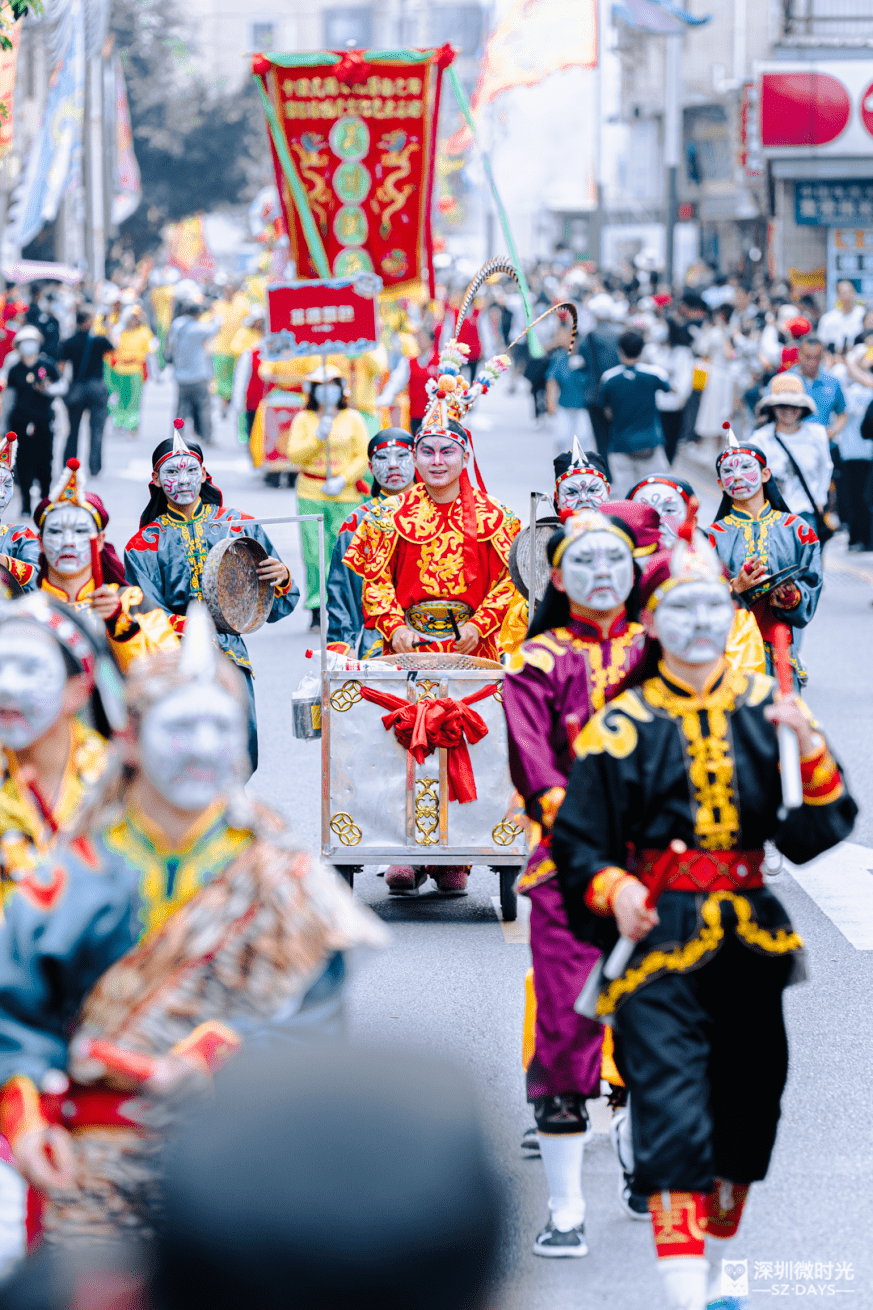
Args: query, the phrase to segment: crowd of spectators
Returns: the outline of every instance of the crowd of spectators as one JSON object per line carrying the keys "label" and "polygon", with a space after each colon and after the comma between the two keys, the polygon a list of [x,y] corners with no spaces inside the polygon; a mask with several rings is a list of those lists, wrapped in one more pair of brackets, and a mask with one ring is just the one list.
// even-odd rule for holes
{"label": "crowd of spectators", "polygon": [[[794,297],[786,284],[715,276],[709,286],[689,286],[674,295],[660,288],[650,273],[602,277],[588,265],[570,264],[558,258],[531,271],[529,281],[534,317],[550,305],[570,299],[578,310],[579,328],[572,355],[568,357],[569,317],[550,316],[535,330],[539,349],[526,338],[511,348],[515,385],[529,384],[535,423],[553,426],[555,451],[567,449],[574,433],[585,448],[596,448],[611,466],[614,487],[670,466],[679,454],[710,467],[724,440],[725,421],[744,440],[774,421],[773,406],[761,405],[775,376],[791,371],[814,403],[814,411],[794,406],[799,423],[820,426],[833,467],[827,503],[821,506],[831,527],[848,528],[851,551],[873,551],[873,310],[864,305],[850,280],[838,283],[836,303],[827,309],[823,292]],[[505,281],[492,287],[480,307],[476,329],[483,355],[506,347],[525,327],[522,293]]]}

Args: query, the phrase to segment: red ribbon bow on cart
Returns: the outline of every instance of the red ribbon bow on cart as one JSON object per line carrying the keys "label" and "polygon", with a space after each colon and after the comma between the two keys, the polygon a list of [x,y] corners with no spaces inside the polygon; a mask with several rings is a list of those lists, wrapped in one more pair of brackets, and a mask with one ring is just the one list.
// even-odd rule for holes
{"label": "red ribbon bow on cart", "polygon": [[488,734],[488,726],[471,705],[498,691],[498,683],[493,683],[460,700],[448,697],[411,702],[362,684],[361,692],[364,699],[390,710],[382,719],[386,731],[393,729],[397,742],[411,753],[419,765],[440,746],[447,749],[447,768],[450,800],[465,803],[478,799],[467,743],[474,744]]}

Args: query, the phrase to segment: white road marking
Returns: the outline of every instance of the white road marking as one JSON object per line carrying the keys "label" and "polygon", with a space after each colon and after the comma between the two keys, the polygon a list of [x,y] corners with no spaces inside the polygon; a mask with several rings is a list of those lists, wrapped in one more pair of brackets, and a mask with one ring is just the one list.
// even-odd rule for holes
{"label": "white road marking", "polygon": [[503,922],[499,896],[492,896],[491,901],[507,944],[516,945],[529,945],[530,900],[525,896],[518,896],[518,917],[515,922]]}
{"label": "white road marking", "polygon": [[856,950],[873,950],[873,849],[852,842],[844,842],[808,865],[796,866],[786,861],[786,869]]}

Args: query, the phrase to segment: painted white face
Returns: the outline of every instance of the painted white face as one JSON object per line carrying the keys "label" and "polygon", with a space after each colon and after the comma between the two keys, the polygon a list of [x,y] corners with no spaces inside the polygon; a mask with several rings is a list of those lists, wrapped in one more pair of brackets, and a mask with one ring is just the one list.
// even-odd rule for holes
{"label": "painted white face", "polygon": [[10,502],[12,497],[14,486],[14,477],[11,471],[4,466],[0,466],[0,515],[6,509]]}
{"label": "painted white face", "polygon": [[745,501],[756,495],[762,486],[762,466],[754,456],[741,452],[727,454],[722,460],[719,466],[719,475],[727,495],[734,501]]}
{"label": "painted white face", "polygon": [[334,380],[326,383],[317,383],[314,387],[314,396],[320,409],[336,409],[342,397],[342,384],[338,381]]}
{"label": "painted white face", "polygon": [[169,502],[175,505],[187,506],[194,503],[199,496],[203,480],[203,469],[199,460],[193,455],[180,454],[167,458],[158,471],[159,482]]}
{"label": "painted white face", "polygon": [[220,795],[227,795],[238,784],[247,743],[247,727],[242,707],[231,695],[216,685],[193,686],[178,689],[147,711],[143,720],[140,741],[140,752],[143,771],[156,790],[171,804],[182,810],[197,811],[204,809]]}
{"label": "painted white face", "polygon": [[612,532],[593,529],[570,543],[561,557],[560,568],[565,590],[570,600],[582,607],[597,611],[608,611],[623,603],[629,595],[633,585],[633,557],[630,547]]}
{"label": "painted white face", "polygon": [[415,470],[412,449],[400,444],[393,443],[374,452],[370,460],[370,466],[374,477],[381,487],[394,492],[404,489],[412,482]]}
{"label": "painted white face", "polygon": [[634,503],[644,503],[654,508],[659,515],[660,521],[662,547],[668,548],[675,544],[679,528],[685,520],[687,509],[686,502],[679,491],[665,483],[648,483],[636,490],[631,498]]}
{"label": "painted white face", "polygon": [[89,512],[78,506],[72,505],[52,510],[46,518],[41,532],[42,548],[49,565],[59,574],[73,577],[91,563],[90,537],[96,530],[95,521]]}
{"label": "painted white face", "polygon": [[559,483],[557,490],[558,509],[597,509],[606,501],[609,491],[607,483],[598,473],[574,473]]}
{"label": "painted white face", "polygon": [[11,750],[26,748],[43,736],[57,720],[61,712],[67,677],[63,656],[54,639],[31,624],[12,621],[0,626],[0,741]]}
{"label": "painted white face", "polygon": [[28,365],[32,365],[37,361],[40,351],[38,343],[31,341],[25,341],[20,344],[18,348],[19,353],[23,362]]}
{"label": "painted white face", "polygon": [[727,584],[722,583],[689,581],[674,586],[658,604],[654,614],[654,626],[662,647],[678,658],[691,664],[706,664],[723,655],[734,618],[734,607]]}

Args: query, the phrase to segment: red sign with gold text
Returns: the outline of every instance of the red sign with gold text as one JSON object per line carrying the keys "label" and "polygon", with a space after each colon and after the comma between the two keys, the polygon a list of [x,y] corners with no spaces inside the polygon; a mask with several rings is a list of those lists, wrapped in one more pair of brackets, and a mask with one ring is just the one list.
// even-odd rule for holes
{"label": "red sign with gold text", "polygon": [[375,291],[362,295],[350,279],[270,285],[267,289],[270,333],[283,335],[283,339],[274,343],[283,354],[299,356],[321,353],[332,354],[360,353],[375,349],[379,341],[379,332]]}
{"label": "red sign with gold text", "polygon": [[[430,217],[433,181],[434,142],[442,70],[453,57],[448,51],[392,52],[390,57],[368,58],[368,52],[324,53],[324,63],[294,63],[295,56],[257,56],[252,64],[269,100],[325,251],[331,277],[340,278],[371,271],[381,278],[386,290],[432,278]],[[299,278],[318,278],[320,274],[312,255],[297,202],[271,126],[271,146],[290,245]]]}

